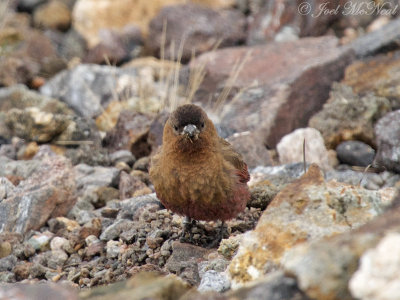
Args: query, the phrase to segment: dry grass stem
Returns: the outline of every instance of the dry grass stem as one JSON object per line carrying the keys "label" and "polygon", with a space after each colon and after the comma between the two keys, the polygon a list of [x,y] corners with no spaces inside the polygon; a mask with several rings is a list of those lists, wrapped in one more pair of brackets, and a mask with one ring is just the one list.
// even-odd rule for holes
{"label": "dry grass stem", "polygon": [[248,51],[247,51],[242,61],[241,62],[237,61],[234,65],[226,82],[224,87],[212,108],[216,115],[219,115],[221,112],[223,104],[225,103],[231,91],[234,84],[237,80],[238,76],[250,57],[252,53],[252,50]]}

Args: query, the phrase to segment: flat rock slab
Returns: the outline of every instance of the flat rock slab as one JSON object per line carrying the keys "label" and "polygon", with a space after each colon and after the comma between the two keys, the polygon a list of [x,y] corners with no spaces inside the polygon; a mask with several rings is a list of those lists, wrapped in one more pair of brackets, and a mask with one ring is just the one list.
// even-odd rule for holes
{"label": "flat rock slab", "polygon": [[[224,87],[232,87],[231,93],[228,92],[228,102],[224,104],[221,116],[221,124],[238,132],[250,130],[258,132],[263,142],[270,147],[274,147],[284,135],[300,127],[306,127],[307,121],[315,112],[319,110],[327,99],[332,82],[341,79],[345,68],[351,61],[353,57],[352,50],[338,47],[338,40],[333,37],[321,37],[319,38],[307,38],[289,42],[273,43],[261,46],[234,48],[228,48],[203,54],[191,63],[188,67],[193,71],[197,68],[204,68],[205,78],[195,96],[195,101],[201,101],[205,103],[211,98],[216,99]],[[233,75],[234,69],[240,70]],[[229,103],[234,94],[234,100]]]}

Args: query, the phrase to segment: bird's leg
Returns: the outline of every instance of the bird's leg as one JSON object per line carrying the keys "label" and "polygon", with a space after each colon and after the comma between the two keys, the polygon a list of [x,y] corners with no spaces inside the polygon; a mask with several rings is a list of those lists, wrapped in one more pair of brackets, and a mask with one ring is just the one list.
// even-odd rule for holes
{"label": "bird's leg", "polygon": [[217,229],[215,238],[208,246],[208,248],[212,248],[217,247],[223,238],[224,236],[224,232],[228,230],[227,229],[225,225],[225,221],[222,221],[221,224],[218,229]]}
{"label": "bird's leg", "polygon": [[189,241],[192,241],[192,234],[191,230],[194,224],[195,226],[196,222],[196,221],[192,219],[191,218],[186,216],[183,222],[183,227],[180,238],[180,241],[183,242],[185,241],[185,237],[186,233],[189,233]]}

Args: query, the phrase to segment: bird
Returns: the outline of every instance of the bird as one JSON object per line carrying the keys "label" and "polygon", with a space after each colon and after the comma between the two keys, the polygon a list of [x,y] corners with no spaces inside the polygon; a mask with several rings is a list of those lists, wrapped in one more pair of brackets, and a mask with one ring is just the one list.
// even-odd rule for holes
{"label": "bird", "polygon": [[222,221],[220,235],[216,240],[222,240],[222,230],[225,221],[235,217],[244,210],[250,197],[250,193],[247,183],[250,178],[247,166],[240,154],[234,150],[231,144],[219,136],[213,123],[202,108],[193,104],[184,104],[171,113],[164,126],[162,144],[157,153],[152,157],[149,174],[158,198],[165,207],[173,212],[186,217],[184,223],[181,239],[196,221]]}

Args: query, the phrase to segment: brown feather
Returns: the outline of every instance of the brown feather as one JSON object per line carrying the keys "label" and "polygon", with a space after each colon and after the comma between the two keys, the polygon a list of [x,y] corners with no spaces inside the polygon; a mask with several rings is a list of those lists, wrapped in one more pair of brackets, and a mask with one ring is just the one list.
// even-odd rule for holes
{"label": "brown feather", "polygon": [[[157,195],[162,203],[173,212],[190,217],[197,220],[226,220],[235,217],[239,212],[243,211],[250,196],[247,185],[250,176],[247,170],[247,166],[243,161],[241,155],[236,152],[229,143],[219,137],[212,122],[200,107],[193,105],[185,105],[174,112],[166,123],[164,128],[162,149],[153,157],[150,172],[150,177],[154,185]],[[200,131],[198,139],[191,142],[176,131],[173,127],[184,126],[187,122],[196,123],[199,127],[204,120],[204,129]],[[185,113],[182,119],[177,111],[184,111]]]}

